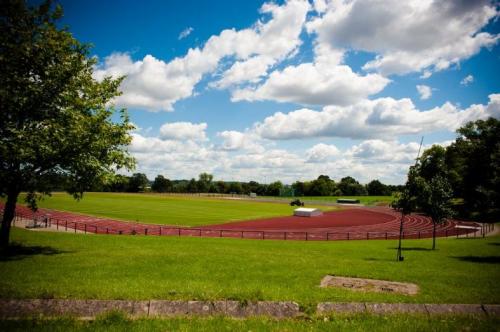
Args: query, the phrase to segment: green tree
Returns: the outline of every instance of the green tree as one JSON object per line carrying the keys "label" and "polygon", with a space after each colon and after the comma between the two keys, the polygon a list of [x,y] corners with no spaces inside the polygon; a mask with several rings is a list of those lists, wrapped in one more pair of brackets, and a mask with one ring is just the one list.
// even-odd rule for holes
{"label": "green tree", "polygon": [[198,187],[197,182],[193,177],[188,183],[186,187],[187,192],[192,193],[197,193],[198,191]]}
{"label": "green tree", "polygon": [[63,174],[65,179],[64,188],[77,199],[96,183],[109,181],[116,169],[133,167],[134,161],[125,150],[131,140],[129,132],[132,128],[124,109],[119,111],[120,117],[112,117],[116,110],[107,104],[120,93],[118,89],[121,79],[106,78],[100,82],[93,79],[92,72],[96,59],[89,57],[89,46],[81,44],[65,29],[58,28],[56,23],[62,14],[62,9],[45,2],[37,7],[27,7],[23,0],[2,1],[0,12],[0,194],[6,198],[0,234],[0,246],[8,246],[11,222],[15,213],[15,205],[20,191],[27,191],[26,199],[32,209],[36,209],[37,198],[44,194],[49,194]]}
{"label": "green tree", "polygon": [[134,173],[130,178],[129,180],[128,189],[129,192],[142,192],[146,191],[146,190],[149,185],[149,181],[145,173]]}
{"label": "green tree", "polygon": [[170,191],[172,188],[172,184],[170,180],[166,178],[162,175],[157,175],[151,187],[152,190],[156,192],[164,193]]}
{"label": "green tree", "polygon": [[393,208],[397,210],[401,213],[399,237],[397,253],[397,261],[403,261],[404,257],[402,255],[402,237],[404,226],[404,221],[406,216],[414,212],[417,208],[419,193],[421,189],[425,184],[423,178],[419,177],[415,166],[411,166],[409,171],[407,180],[402,190],[395,195],[395,198],[391,204]]}
{"label": "green tree", "polygon": [[447,148],[447,162],[450,175],[450,181],[456,194],[463,198],[463,211],[467,211],[465,217],[481,221],[497,222],[500,218],[500,119],[488,118],[490,119],[471,122],[456,131],[460,135],[453,144]]}
{"label": "green tree", "polygon": [[367,193],[365,187],[358,182],[358,181],[353,178],[349,176],[342,178],[340,182],[338,183],[338,187],[342,193],[342,195],[351,196],[359,196],[366,195]]}
{"label": "green tree", "polygon": [[418,194],[418,206],[422,212],[431,218],[433,223],[433,245],[432,249],[435,249],[436,241],[436,229],[437,225],[443,222],[447,218],[453,216],[453,211],[451,208],[451,200],[453,193],[451,186],[448,180],[448,168],[446,162],[446,149],[438,145],[433,145],[432,147],[424,151],[422,155],[419,159],[416,166],[420,183]]}
{"label": "green tree", "polygon": [[279,196],[281,188],[282,189],[283,189],[283,185],[282,182],[278,181],[276,181],[271,183],[267,186],[267,190],[266,194],[270,196]]}
{"label": "green tree", "polygon": [[213,175],[206,173],[201,173],[200,175],[199,173],[198,188],[199,192],[208,192],[213,179]]}
{"label": "green tree", "polygon": [[373,180],[367,184],[366,187],[368,194],[378,196],[389,195],[392,193],[391,192],[387,185],[386,185],[382,183],[378,180]]}
{"label": "green tree", "polygon": [[423,213],[427,215],[432,219],[433,225],[433,242],[432,249],[436,249],[436,229],[437,225],[443,223],[447,218],[451,217],[454,213],[451,207],[452,190],[449,183],[445,177],[438,175],[429,181],[425,181],[419,193],[418,203]]}
{"label": "green tree", "polygon": [[228,189],[230,193],[242,194],[243,193],[243,189],[241,183],[239,182],[231,182]]}

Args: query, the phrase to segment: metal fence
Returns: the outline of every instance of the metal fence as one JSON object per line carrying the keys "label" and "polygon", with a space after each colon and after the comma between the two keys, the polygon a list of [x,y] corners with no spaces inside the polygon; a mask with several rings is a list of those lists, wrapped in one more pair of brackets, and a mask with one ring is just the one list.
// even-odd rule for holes
{"label": "metal fence", "polygon": [[[38,217],[38,225],[44,227],[53,227],[57,230],[71,231],[75,233],[82,233],[124,235],[167,236],[218,237],[271,240],[293,240],[316,241],[347,240],[398,239],[399,237],[399,231],[387,232],[373,231],[359,232],[361,231],[335,232],[295,231],[274,231],[254,230],[220,229],[199,228],[152,225],[145,226],[141,225],[127,224],[123,223],[121,227],[114,225],[100,225],[84,222],[63,220],[56,218],[41,217],[17,212],[14,221],[22,220],[33,220]],[[436,237],[483,237],[495,228],[493,224],[483,224],[477,227],[468,226],[465,228],[451,227],[449,223],[446,227],[437,229],[436,233]],[[406,231],[402,233],[403,239],[415,239],[428,238],[432,237],[433,232],[431,231]]]}

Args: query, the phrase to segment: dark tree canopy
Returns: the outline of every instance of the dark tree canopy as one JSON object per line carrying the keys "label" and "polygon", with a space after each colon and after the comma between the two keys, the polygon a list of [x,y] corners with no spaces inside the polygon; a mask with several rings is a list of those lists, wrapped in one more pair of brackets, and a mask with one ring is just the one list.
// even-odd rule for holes
{"label": "dark tree canopy", "polygon": [[125,110],[119,110],[119,120],[111,119],[116,110],[108,103],[119,94],[118,89],[121,79],[106,78],[99,83],[91,75],[96,60],[90,57],[88,45],[81,44],[65,29],[58,28],[56,23],[62,14],[61,8],[52,6],[48,1],[38,7],[27,8],[25,2],[20,0],[1,1],[0,15],[0,194],[7,197],[3,218],[0,242],[4,246],[8,244],[10,225],[15,209],[15,203],[20,192],[28,192],[27,201],[35,209],[37,194],[48,194],[57,185],[62,186],[77,199],[96,183],[109,181],[118,168],[133,168],[134,162],[125,149],[132,139],[128,132],[132,129]]}
{"label": "dark tree canopy", "polygon": [[463,210],[467,213],[467,217],[483,221],[497,222],[500,218],[500,120],[491,118],[468,123],[457,131],[459,136],[455,142],[447,148],[447,163],[454,192],[459,194],[464,203]]}
{"label": "dark tree canopy", "polygon": [[158,175],[155,179],[151,187],[151,190],[157,192],[164,193],[172,190],[172,184],[170,180],[166,178],[162,175]]}
{"label": "dark tree canopy", "polygon": [[129,180],[128,189],[129,192],[145,192],[149,185],[149,180],[146,175],[147,174],[141,173],[134,173],[130,178]]}

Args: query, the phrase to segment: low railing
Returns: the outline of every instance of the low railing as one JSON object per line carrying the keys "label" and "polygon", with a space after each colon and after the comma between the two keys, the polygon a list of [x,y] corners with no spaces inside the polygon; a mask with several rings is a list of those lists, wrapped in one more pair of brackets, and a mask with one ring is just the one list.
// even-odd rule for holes
{"label": "low railing", "polygon": [[[275,231],[253,230],[223,229],[181,227],[154,225],[144,226],[124,223],[122,227],[92,224],[87,222],[70,221],[52,217],[43,217],[17,212],[15,216],[14,223],[19,220],[32,220],[37,219],[38,224],[44,227],[54,227],[58,230],[71,231],[83,233],[123,235],[168,236],[224,237],[233,238],[272,240],[296,240],[313,241],[350,240],[395,239],[399,238],[399,232],[395,231],[391,232],[369,231],[362,232],[358,231],[338,232],[292,231]],[[457,227],[451,228],[449,224],[444,228],[436,230],[436,237],[483,237],[495,228],[493,224],[482,224],[478,227],[459,228]],[[414,239],[431,238],[433,233],[430,229],[429,231],[406,231],[402,233],[403,239]]]}

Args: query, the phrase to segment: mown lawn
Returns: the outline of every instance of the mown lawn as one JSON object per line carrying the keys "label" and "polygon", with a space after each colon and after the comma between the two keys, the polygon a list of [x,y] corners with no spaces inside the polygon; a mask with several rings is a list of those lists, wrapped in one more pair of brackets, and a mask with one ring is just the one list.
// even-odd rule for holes
{"label": "mown lawn", "polygon": [[[288,216],[293,214],[294,207],[281,203],[255,202],[244,200],[218,199],[189,196],[172,196],[152,194],[106,193],[85,193],[83,199],[79,201],[74,200],[72,196],[65,193],[53,193],[51,197],[46,197],[39,202],[39,207],[68,211],[109,218],[146,223],[191,226],[214,224],[240,220],[244,220],[280,216]],[[336,208],[321,206],[321,210],[331,210]],[[19,203],[24,203],[23,197],[19,198]]]}
{"label": "mown lawn", "polygon": [[500,323],[500,318],[479,318],[463,316],[445,316],[429,317],[417,315],[390,315],[386,316],[362,315],[339,315],[322,318],[274,320],[265,318],[235,319],[221,317],[203,318],[198,317],[192,318],[148,319],[129,320],[119,314],[109,314],[92,321],[80,321],[69,318],[62,318],[54,320],[47,320],[41,319],[14,321],[0,321],[0,328],[4,331],[45,331],[49,332],[64,331],[116,331],[139,332],[162,331],[350,331],[437,331],[441,332],[450,331],[497,331]]}
{"label": "mown lawn", "polygon": [[[0,264],[0,298],[159,299],[194,299],[207,300],[226,299],[249,300],[293,300],[306,307],[313,307],[320,301],[355,301],[445,303],[500,303],[500,236],[482,239],[437,239],[438,250],[430,252],[431,240],[404,240],[404,262],[395,262],[397,241],[372,240],[368,241],[341,241],[323,242],[252,240],[221,238],[210,238],[85,235],[62,233],[37,232],[14,228],[11,239],[20,245],[10,253],[1,255]],[[413,297],[393,294],[365,293],[336,289],[322,289],[318,287],[320,279],[327,274],[381,279],[417,283],[422,293]]]}

